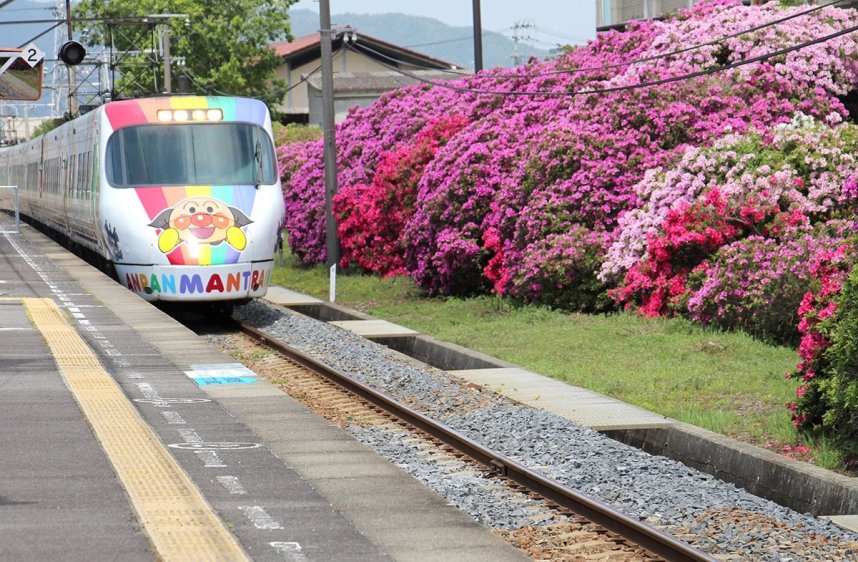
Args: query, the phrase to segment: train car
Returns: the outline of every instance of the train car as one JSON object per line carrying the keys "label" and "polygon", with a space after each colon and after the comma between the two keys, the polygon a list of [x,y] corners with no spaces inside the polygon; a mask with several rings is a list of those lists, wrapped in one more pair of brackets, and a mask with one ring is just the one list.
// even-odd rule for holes
{"label": "train car", "polygon": [[[264,295],[269,285],[284,215],[284,204],[276,165],[270,115],[265,105],[258,100],[234,97],[169,96],[110,102],[29,142],[0,149],[0,185],[19,185],[19,212],[112,263],[119,282],[148,301],[241,301]],[[0,206],[9,210],[11,199],[0,190]]]}

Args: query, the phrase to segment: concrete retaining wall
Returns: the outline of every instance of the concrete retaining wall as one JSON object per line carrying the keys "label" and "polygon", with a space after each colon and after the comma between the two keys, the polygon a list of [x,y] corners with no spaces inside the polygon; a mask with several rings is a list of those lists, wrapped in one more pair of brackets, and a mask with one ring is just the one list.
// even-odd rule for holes
{"label": "concrete retaining wall", "polygon": [[741,487],[756,495],[801,512],[818,515],[858,514],[858,482],[854,479],[820,468],[808,463],[794,460],[762,448],[746,444],[692,425],[678,423],[668,428],[607,431],[608,436],[656,455],[662,455]]}

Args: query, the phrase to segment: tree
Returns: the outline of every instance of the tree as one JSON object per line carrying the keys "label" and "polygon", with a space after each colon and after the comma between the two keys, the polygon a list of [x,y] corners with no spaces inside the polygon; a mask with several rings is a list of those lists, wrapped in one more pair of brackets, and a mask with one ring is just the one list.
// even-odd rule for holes
{"label": "tree", "polygon": [[[281,102],[286,83],[275,78],[275,70],[282,61],[267,45],[291,36],[287,9],[295,0],[137,0],[82,0],[74,9],[74,17],[78,26],[85,21],[89,32],[89,44],[111,47],[116,55],[124,55],[117,64],[117,79],[114,87],[117,97],[158,93],[164,89],[164,64],[145,54],[145,50],[154,48],[164,26],[170,25],[170,49],[174,77],[183,74],[189,77],[192,93],[238,95],[262,99],[272,108]],[[168,14],[187,14],[187,18],[157,18],[144,21],[147,15]]]}
{"label": "tree", "polygon": [[31,140],[45,134],[59,126],[65,122],[64,119],[49,119],[51,118],[43,120],[38,126],[37,125],[27,140]]}

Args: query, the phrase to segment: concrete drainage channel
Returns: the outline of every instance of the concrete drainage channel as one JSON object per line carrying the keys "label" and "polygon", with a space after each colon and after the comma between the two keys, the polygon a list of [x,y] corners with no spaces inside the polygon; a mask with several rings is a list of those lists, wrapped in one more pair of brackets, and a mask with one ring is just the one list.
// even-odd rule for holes
{"label": "concrete drainage channel", "polygon": [[[673,422],[667,427],[602,430],[608,437],[653,454],[667,457],[745,489],[754,494],[800,512],[829,517],[842,526],[858,531],[858,484],[854,479],[750,445],[681,422]],[[413,359],[446,371],[519,367],[493,357],[423,335],[414,334],[369,336],[365,337]],[[300,304],[279,303],[291,310],[318,320],[328,322],[359,321],[379,321],[373,317],[330,303],[315,301]]]}

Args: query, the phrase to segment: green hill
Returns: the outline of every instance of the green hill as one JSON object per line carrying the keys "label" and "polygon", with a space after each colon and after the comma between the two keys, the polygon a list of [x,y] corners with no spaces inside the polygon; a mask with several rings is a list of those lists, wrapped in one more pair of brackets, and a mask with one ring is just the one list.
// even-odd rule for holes
{"label": "green hill", "polygon": [[[474,68],[474,52],[472,27],[453,27],[431,18],[394,13],[373,15],[344,13],[332,15],[332,25],[349,25],[370,36],[467,68]],[[483,66],[487,68],[495,66],[515,66],[513,59],[515,45],[513,40],[500,34],[483,30]],[[298,37],[316,32],[319,28],[319,14],[310,10],[290,10],[293,35]],[[550,52],[519,41],[519,56],[522,63],[532,56],[542,59],[549,57]]]}

